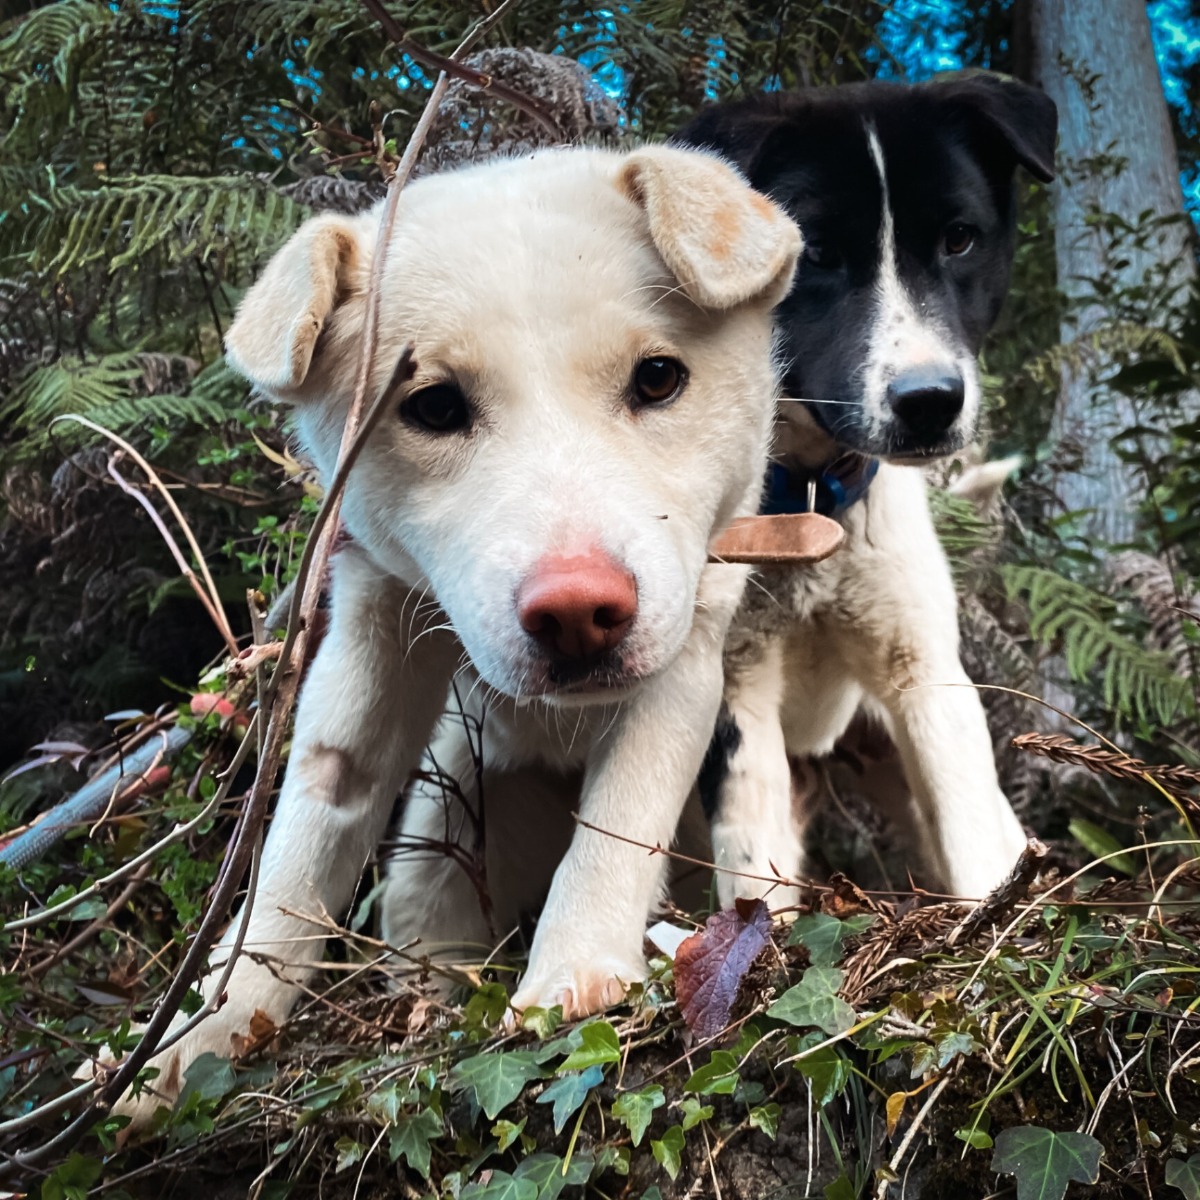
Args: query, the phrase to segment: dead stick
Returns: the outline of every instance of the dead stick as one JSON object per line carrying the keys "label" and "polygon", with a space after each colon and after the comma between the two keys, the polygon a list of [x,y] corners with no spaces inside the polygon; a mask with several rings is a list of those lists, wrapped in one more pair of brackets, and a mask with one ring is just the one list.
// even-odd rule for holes
{"label": "dead stick", "polygon": [[[382,0],[364,0],[364,5],[379,23],[385,34],[400,50],[422,65],[436,70],[509,103],[535,120],[554,138],[561,139],[563,134],[552,113],[531,97],[497,80],[491,75],[477,70],[457,60],[457,55],[463,52],[461,45],[454,55],[448,58],[424,46],[412,42],[399,22],[390,14]],[[473,40],[497,22],[511,4],[502,4],[469,35]]]}
{"label": "dead stick", "polygon": [[982,929],[1002,919],[1018,904],[1028,900],[1030,887],[1037,875],[1048,852],[1048,846],[1033,837],[1028,842],[1008,877],[972,910],[960,924],[950,931],[945,940],[946,946],[953,947],[961,941],[969,941]]}

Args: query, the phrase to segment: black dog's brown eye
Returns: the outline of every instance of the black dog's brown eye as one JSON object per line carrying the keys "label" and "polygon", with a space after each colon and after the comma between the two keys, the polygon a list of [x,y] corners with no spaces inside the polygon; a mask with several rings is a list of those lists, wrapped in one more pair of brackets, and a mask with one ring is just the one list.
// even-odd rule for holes
{"label": "black dog's brown eye", "polygon": [[653,357],[642,360],[636,367],[633,380],[635,398],[638,404],[645,405],[662,404],[676,398],[686,382],[686,370],[679,361],[668,357]]}
{"label": "black dog's brown eye", "polygon": [[942,240],[946,254],[953,256],[960,256],[966,254],[974,244],[976,232],[973,227],[961,222],[954,222],[947,227]]}
{"label": "black dog's brown eye", "polygon": [[459,388],[451,384],[439,384],[427,387],[412,394],[402,402],[400,410],[402,416],[426,431],[439,434],[462,431],[469,427],[471,419],[470,406]]}
{"label": "black dog's brown eye", "polygon": [[829,270],[837,268],[842,262],[842,257],[836,246],[813,239],[806,241],[803,251],[803,260],[822,270]]}

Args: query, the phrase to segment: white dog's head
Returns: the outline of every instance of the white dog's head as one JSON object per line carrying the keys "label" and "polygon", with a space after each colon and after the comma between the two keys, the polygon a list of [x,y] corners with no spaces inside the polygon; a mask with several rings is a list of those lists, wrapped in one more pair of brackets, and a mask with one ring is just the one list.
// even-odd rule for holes
{"label": "white dog's head", "polygon": [[[650,147],[627,155],[583,149],[553,151],[427,178],[405,190],[384,265],[379,340],[369,395],[385,387],[404,344],[414,347],[415,374],[365,446],[344,494],[347,529],[383,568],[413,585],[429,584],[484,680],[509,695],[603,700],[661,669],[677,655],[690,630],[709,540],[734,516],[755,511],[776,389],[770,311],[789,287],[801,241],[795,225],[721,161],[695,152]],[[378,213],[358,217],[322,216],[307,222],[273,260],[247,296],[227,337],[228,360],[264,392],[296,405],[301,437],[327,481],[332,472],[358,365]]]}

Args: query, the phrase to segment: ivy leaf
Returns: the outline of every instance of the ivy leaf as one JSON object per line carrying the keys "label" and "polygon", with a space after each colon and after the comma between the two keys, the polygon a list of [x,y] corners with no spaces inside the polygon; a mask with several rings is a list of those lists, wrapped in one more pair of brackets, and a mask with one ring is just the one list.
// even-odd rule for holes
{"label": "ivy leaf", "polygon": [[531,1006],[522,1011],[521,1020],[522,1027],[531,1031],[542,1041],[546,1041],[551,1038],[561,1023],[563,1015],[561,1006],[557,1005],[547,1009],[536,1006]]}
{"label": "ivy leaf", "polygon": [[513,1173],[514,1180],[531,1182],[537,1187],[537,1200],[556,1200],[567,1186],[580,1186],[586,1183],[591,1176],[593,1165],[592,1156],[584,1154],[573,1155],[564,1175],[563,1168],[563,1158],[553,1154],[544,1152],[531,1155],[523,1160]]}
{"label": "ivy leaf", "polygon": [[939,1068],[944,1068],[957,1056],[969,1057],[980,1048],[974,1037],[969,1033],[961,1031],[954,1031],[937,1039],[938,1063]]}
{"label": "ivy leaf", "polygon": [[709,1063],[699,1068],[690,1078],[684,1086],[684,1091],[705,1094],[733,1094],[736,1089],[738,1081],[738,1060],[732,1052],[725,1050],[717,1050],[712,1053]]}
{"label": "ivy leaf", "polygon": [[529,1179],[519,1179],[505,1172],[495,1170],[486,1183],[471,1183],[466,1185],[460,1193],[460,1200],[538,1200],[539,1190],[536,1182]]}
{"label": "ivy leaf", "polygon": [[89,1194],[92,1186],[103,1172],[103,1163],[98,1159],[72,1152],[66,1161],[58,1166],[41,1184],[41,1195],[47,1200],[81,1200]]}
{"label": "ivy leaf", "polygon": [[694,1096],[685,1096],[682,1102],[683,1117],[681,1123],[681,1128],[685,1133],[702,1121],[710,1119],[714,1113],[714,1108],[710,1105],[701,1105],[698,1099]]}
{"label": "ivy leaf", "polygon": [[653,1111],[665,1104],[665,1095],[662,1087],[656,1084],[651,1084],[636,1092],[623,1093],[612,1105],[612,1114],[625,1125],[630,1133],[633,1146],[638,1146],[652,1119]]}
{"label": "ivy leaf", "polygon": [[542,1075],[534,1052],[524,1051],[499,1052],[491,1051],[460,1061],[449,1073],[447,1085],[452,1092],[469,1087],[489,1120],[494,1120],[502,1110],[519,1095],[526,1082]]}
{"label": "ivy leaf", "polygon": [[348,1137],[341,1137],[335,1143],[335,1149],[337,1153],[335,1168],[335,1174],[341,1173],[359,1163],[363,1158],[366,1148],[360,1143]]}
{"label": "ivy leaf", "polygon": [[673,1180],[678,1176],[681,1168],[681,1158],[685,1143],[684,1133],[680,1125],[673,1125],[665,1132],[661,1140],[651,1140],[651,1150],[656,1160]]}
{"label": "ivy leaf", "polygon": [[781,1108],[779,1104],[773,1102],[752,1109],[749,1114],[749,1123],[752,1128],[758,1129],[767,1135],[773,1142],[776,1138],[781,1112]]}
{"label": "ivy leaf", "polygon": [[614,1028],[607,1021],[593,1021],[576,1029],[571,1036],[571,1041],[575,1048],[558,1068],[559,1072],[584,1069],[593,1066],[619,1061],[620,1055],[619,1038]]}
{"label": "ivy leaf", "polygon": [[804,1055],[793,1060],[792,1067],[811,1082],[813,1099],[817,1105],[824,1106],[841,1094],[850,1079],[850,1063],[836,1046],[821,1045],[826,1039],[822,1033],[814,1030],[799,1038],[790,1040],[792,1055]]}
{"label": "ivy leaf", "polygon": [[236,1087],[236,1079],[230,1059],[217,1056],[214,1052],[205,1052],[196,1058],[185,1071],[184,1084],[176,1107],[182,1109],[193,1096],[203,1100],[219,1100]]}
{"label": "ivy leaf", "polygon": [[996,1136],[991,1171],[1016,1176],[1018,1200],[1062,1200],[1069,1182],[1096,1183],[1103,1146],[1095,1137],[1079,1132],[1059,1133],[1039,1127],[1024,1126],[1004,1130]]}
{"label": "ivy leaf", "polygon": [[430,1108],[425,1108],[414,1115],[401,1117],[396,1125],[389,1131],[389,1156],[392,1163],[403,1157],[410,1168],[428,1180],[430,1175],[431,1143],[443,1134],[444,1128],[442,1118]]}
{"label": "ivy leaf", "polygon": [[1200,1154],[1195,1154],[1186,1161],[1173,1158],[1167,1161],[1165,1169],[1165,1180],[1166,1184],[1182,1192],[1187,1200],[1200,1200]]}
{"label": "ivy leaf", "polygon": [[522,1133],[529,1117],[523,1117],[519,1123],[515,1123],[503,1119],[496,1122],[491,1128],[491,1132],[498,1140],[498,1150],[502,1152],[508,1149]]}
{"label": "ivy leaf", "polygon": [[830,968],[813,966],[807,969],[799,984],[792,987],[767,1009],[767,1015],[800,1027],[815,1026],[830,1035],[844,1033],[855,1024],[855,1011],[836,994],[844,978],[842,971]]}
{"label": "ivy leaf", "polygon": [[703,929],[684,940],[675,952],[674,967],[676,996],[687,1024],[699,1039],[713,1038],[726,1028],[743,977],[770,940],[771,920],[767,906],[760,900],[738,900],[734,909],[716,913],[709,917]]}
{"label": "ivy leaf", "polygon": [[794,922],[788,940],[789,945],[802,944],[809,950],[810,965],[820,967],[834,967],[844,956],[843,941],[864,932],[876,920],[872,914],[858,914],[843,920],[825,913],[800,915]]}
{"label": "ivy leaf", "polygon": [[[959,1140],[974,1149],[984,1150],[992,1148],[994,1144],[993,1140],[989,1134],[981,1128],[967,1126],[956,1131],[954,1136]],[[1200,1200],[1200,1195],[1194,1199]]]}
{"label": "ivy leaf", "polygon": [[553,1104],[552,1116],[555,1133],[561,1133],[566,1122],[585,1102],[592,1088],[602,1082],[604,1074],[602,1066],[594,1065],[581,1072],[573,1072],[563,1075],[548,1087],[537,1099],[536,1104]]}

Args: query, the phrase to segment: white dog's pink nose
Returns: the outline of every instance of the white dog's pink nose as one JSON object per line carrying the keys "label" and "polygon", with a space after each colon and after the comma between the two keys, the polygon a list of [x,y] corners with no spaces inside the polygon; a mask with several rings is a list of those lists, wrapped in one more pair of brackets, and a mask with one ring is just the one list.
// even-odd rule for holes
{"label": "white dog's pink nose", "polygon": [[637,612],[637,588],[633,576],[596,547],[576,556],[548,556],[537,562],[517,592],[517,611],[522,628],[544,645],[569,659],[590,659],[619,644],[627,633]]}

